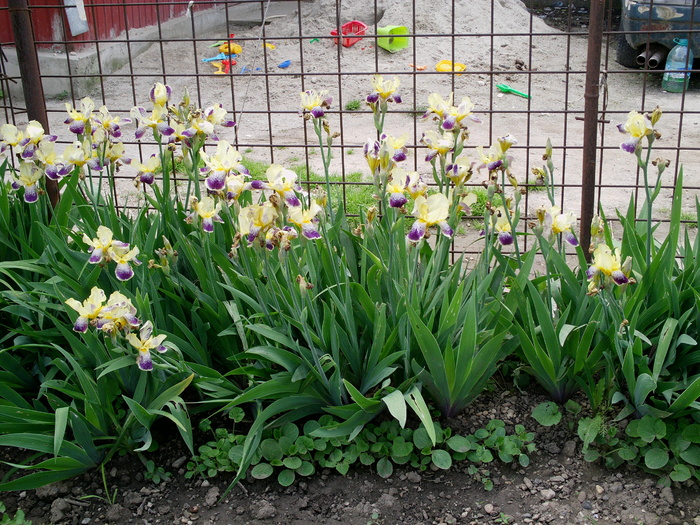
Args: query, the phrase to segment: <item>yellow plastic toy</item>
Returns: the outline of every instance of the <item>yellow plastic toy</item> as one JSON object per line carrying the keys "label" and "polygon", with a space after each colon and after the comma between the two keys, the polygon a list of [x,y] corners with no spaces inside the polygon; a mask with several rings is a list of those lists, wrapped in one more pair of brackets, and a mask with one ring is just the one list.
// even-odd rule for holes
{"label": "yellow plastic toy", "polygon": [[[449,72],[453,71],[457,72],[461,72],[466,70],[466,65],[458,62],[454,63],[448,60],[441,60],[435,65],[435,70],[441,72]],[[460,73],[457,73],[457,76],[461,76]]]}
{"label": "yellow plastic toy", "polygon": [[236,54],[236,55],[241,54],[242,50],[241,46],[233,42],[228,42],[219,46],[219,51],[227,55]]}

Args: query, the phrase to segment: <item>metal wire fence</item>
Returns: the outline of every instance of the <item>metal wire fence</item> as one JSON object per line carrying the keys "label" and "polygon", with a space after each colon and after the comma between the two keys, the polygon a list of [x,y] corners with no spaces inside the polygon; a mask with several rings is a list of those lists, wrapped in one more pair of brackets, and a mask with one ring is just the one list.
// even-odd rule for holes
{"label": "metal wire fence", "polygon": [[[595,201],[610,214],[638,195],[643,184],[633,156],[621,151],[617,124],[626,121],[628,111],[652,111],[658,104],[664,111],[656,153],[672,161],[662,180],[662,198],[669,200],[681,165],[685,166],[684,205],[689,219],[695,212],[694,197],[700,187],[700,105],[698,76],[693,70],[688,91],[672,94],[662,91],[662,72],[642,56],[642,67],[627,68],[616,61],[659,50],[657,36],[669,33],[694,37],[695,5],[685,6],[691,20],[680,29],[667,23],[652,23],[659,10],[650,3],[647,24],[627,34],[647,39],[633,54],[620,28],[620,5],[613,1],[603,2],[602,32],[592,31],[597,21],[589,19],[588,2],[551,2],[507,0],[355,0],[279,0],[159,2],[61,2],[30,2],[32,36],[40,67],[38,78],[22,79],[12,30],[2,30],[0,70],[1,122],[26,124],[32,101],[25,102],[21,82],[41,82],[49,130],[65,142],[66,102],[77,107],[84,96],[126,118],[133,106],[145,106],[153,82],[170,84],[176,101],[186,90],[197,105],[223,104],[238,125],[218,135],[235,145],[255,170],[277,162],[300,172],[308,189],[320,182],[322,172],[315,135],[307,122],[299,118],[299,91],[326,89],[335,100],[328,114],[332,129],[341,135],[334,141],[331,173],[352,213],[356,205],[372,204],[371,183],[363,154],[363,144],[374,132],[371,113],[364,103],[373,74],[399,78],[402,103],[392,106],[385,129],[394,136],[406,135],[412,168],[429,175],[421,135],[434,124],[422,120],[431,93],[454,97],[455,103],[470,96],[480,123],[470,124],[469,156],[478,163],[479,151],[510,132],[519,141],[513,148],[513,173],[528,191],[523,200],[525,216],[531,219],[546,199],[535,183],[532,168],[539,166],[548,138],[553,144],[558,204],[564,209],[579,212],[582,200],[584,160],[596,159]],[[595,65],[589,59],[591,41],[602,49],[601,70],[594,91],[599,91],[598,111],[586,113],[586,100],[595,95],[586,84],[586,75]],[[130,156],[146,158],[156,149],[152,142],[136,140],[127,129],[123,138]],[[474,231],[465,223],[460,250],[477,251],[478,224]],[[127,198],[135,193],[129,168],[122,169],[118,190]],[[586,119],[596,127],[597,142],[584,151],[583,133]],[[6,28],[17,1],[0,2],[0,24]],[[241,47],[227,64],[218,46],[231,42]],[[477,189],[485,177],[476,172],[470,182]],[[659,219],[667,218],[661,205]]]}

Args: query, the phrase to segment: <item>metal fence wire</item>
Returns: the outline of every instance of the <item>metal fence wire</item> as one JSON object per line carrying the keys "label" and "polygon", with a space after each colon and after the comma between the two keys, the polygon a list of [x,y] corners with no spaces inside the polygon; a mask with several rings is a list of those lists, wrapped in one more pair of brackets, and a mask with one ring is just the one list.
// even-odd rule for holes
{"label": "metal fence wire", "polygon": [[[587,219],[600,204],[610,217],[640,193],[642,185],[634,156],[619,149],[624,137],[617,128],[631,110],[651,112],[658,104],[663,111],[655,155],[672,161],[663,177],[658,220],[668,219],[672,192],[681,164],[685,172],[684,218],[693,218],[700,179],[700,106],[698,70],[692,70],[688,90],[672,94],[661,89],[666,48],[658,45],[662,37],[696,39],[695,5],[609,0],[554,2],[507,0],[336,0],[158,1],[154,2],[59,0],[0,0],[0,89],[2,93],[0,122],[21,126],[45,110],[46,126],[65,143],[71,140],[65,126],[66,102],[79,108],[82,97],[90,96],[97,106],[106,105],[112,113],[127,118],[133,106],[147,106],[149,91],[155,82],[169,84],[177,101],[187,92],[198,107],[221,103],[238,125],[218,134],[238,148],[250,169],[262,171],[272,162],[297,170],[308,190],[321,182],[322,167],[312,126],[299,117],[299,92],[326,89],[333,98],[332,109],[327,113],[331,127],[341,135],[334,140],[331,172],[350,213],[372,202],[372,187],[362,145],[375,134],[371,113],[365,102],[374,73],[400,80],[401,103],[392,106],[384,129],[393,136],[406,136],[410,167],[431,177],[420,136],[435,124],[423,119],[431,92],[458,102],[469,96],[480,122],[470,123],[468,155],[478,164],[478,147],[486,148],[508,133],[519,141],[512,149],[514,175],[528,191],[523,199],[525,217],[533,220],[536,208],[547,201],[531,170],[541,165],[547,139],[551,140],[556,171],[555,185],[558,205]],[[479,220],[465,221],[456,250],[478,253]],[[125,128],[123,140],[131,157],[145,159],[155,151],[156,144],[134,139],[133,128]],[[140,202],[129,167],[118,174],[122,204],[137,206]],[[620,25],[627,4],[633,4],[649,17],[630,30]],[[23,74],[22,38],[39,60],[36,75]],[[469,184],[479,189],[487,175],[475,172]],[[236,57],[219,56],[221,45],[229,43]],[[682,9],[689,12],[685,25],[674,24]],[[27,13],[29,23],[16,27],[14,17]]]}

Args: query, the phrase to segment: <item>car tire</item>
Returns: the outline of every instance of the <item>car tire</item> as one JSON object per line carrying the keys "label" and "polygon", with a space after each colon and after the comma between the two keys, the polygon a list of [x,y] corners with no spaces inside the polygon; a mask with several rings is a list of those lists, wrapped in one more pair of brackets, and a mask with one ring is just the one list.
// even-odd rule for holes
{"label": "car tire", "polygon": [[639,51],[628,44],[624,34],[619,34],[618,39],[616,55],[616,61],[622,66],[635,69],[639,67],[636,61]]}

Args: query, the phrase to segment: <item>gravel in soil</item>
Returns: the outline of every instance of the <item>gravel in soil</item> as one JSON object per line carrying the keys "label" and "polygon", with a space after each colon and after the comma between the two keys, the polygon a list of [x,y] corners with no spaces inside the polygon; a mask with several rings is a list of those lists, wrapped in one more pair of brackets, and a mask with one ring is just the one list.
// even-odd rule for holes
{"label": "gravel in soil", "polygon": [[613,471],[583,461],[581,454],[581,443],[574,433],[571,415],[555,427],[541,427],[530,416],[532,409],[547,398],[527,393],[501,391],[484,394],[460,416],[443,424],[462,434],[473,432],[495,418],[503,420],[510,432],[517,423],[536,433],[535,442],[538,448],[527,468],[495,461],[487,466],[495,488],[487,493],[482,484],[467,472],[468,463],[457,464],[447,471],[396,469],[390,478],[383,479],[370,469],[353,469],[345,476],[326,470],[284,489],[274,481],[244,481],[221,500],[232,476],[221,476],[205,480],[184,478],[186,454],[181,443],[164,441],[152,460],[174,475],[157,486],[143,478],[144,469],[132,456],[115,460],[108,468],[107,475],[110,493],[117,491],[115,505],[105,504],[100,472],[92,472],[72,480],[53,484],[37,490],[3,494],[1,498],[11,511],[21,507],[34,524],[133,524],[320,525],[433,525],[508,523],[513,524],[700,524],[700,499],[696,484],[659,489],[654,478],[631,466]]}

